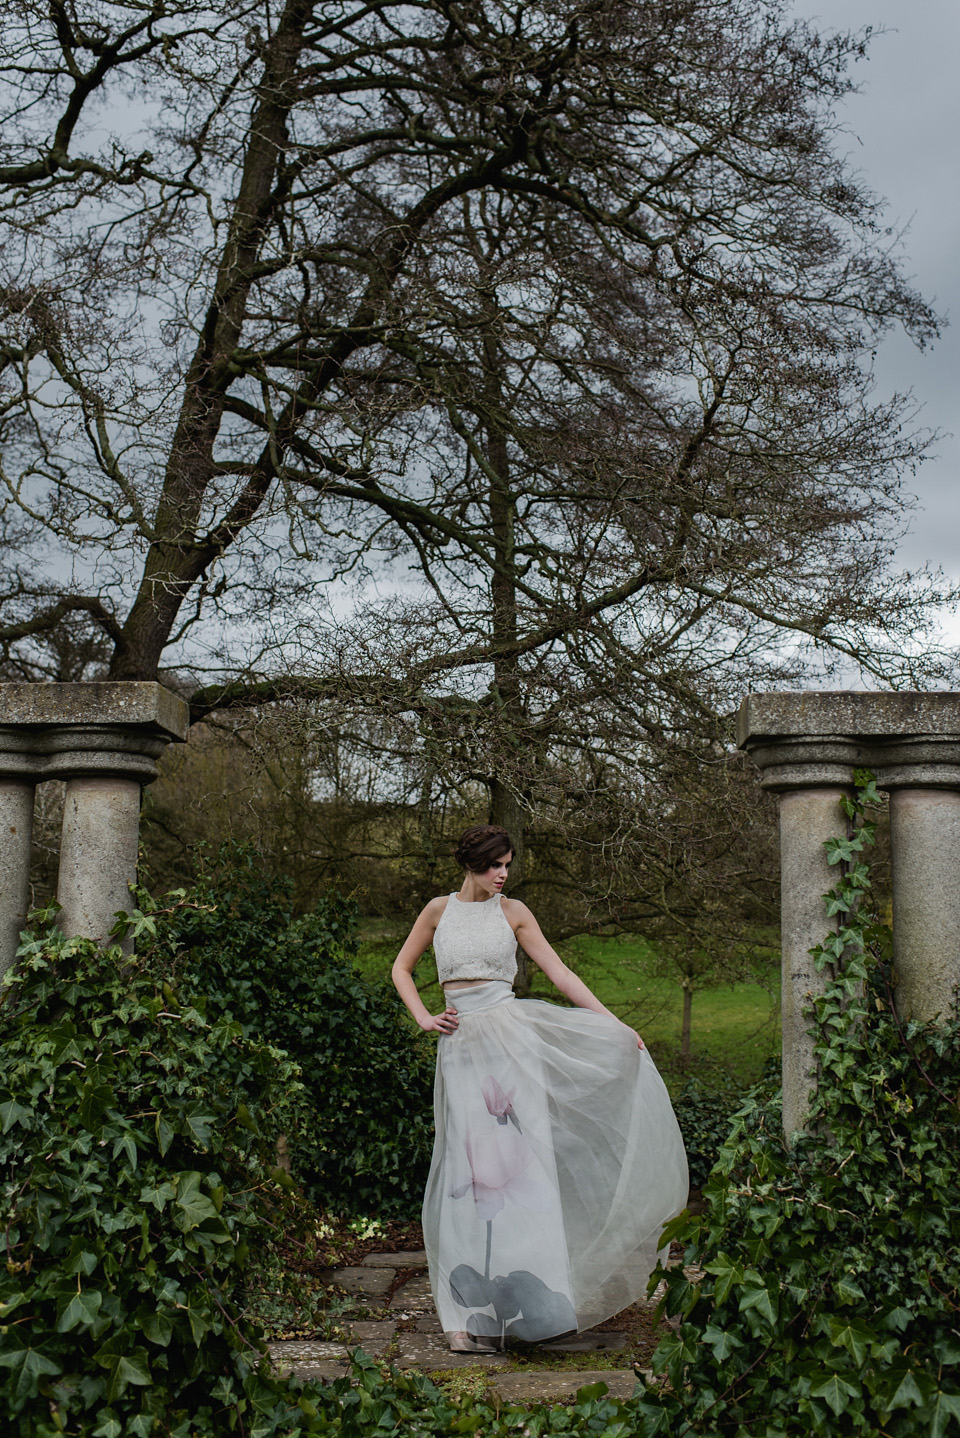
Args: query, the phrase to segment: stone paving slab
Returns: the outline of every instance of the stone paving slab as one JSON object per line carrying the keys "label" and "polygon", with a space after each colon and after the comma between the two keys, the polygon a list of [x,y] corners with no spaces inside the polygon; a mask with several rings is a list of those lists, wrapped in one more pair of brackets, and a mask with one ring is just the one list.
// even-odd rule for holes
{"label": "stone paving slab", "polygon": [[416,1333],[402,1333],[398,1335],[399,1356],[397,1366],[401,1368],[415,1368],[425,1372],[465,1367],[501,1367],[509,1360],[505,1354],[460,1354],[451,1352],[442,1336]]}
{"label": "stone paving slab", "polygon": [[434,1308],[433,1298],[428,1276],[423,1275],[411,1279],[397,1290],[389,1301],[389,1308],[393,1311],[401,1311],[409,1313],[433,1312]]}
{"label": "stone paving slab", "polygon": [[313,1340],[284,1340],[268,1343],[267,1347],[274,1367],[279,1376],[284,1377],[291,1375],[302,1381],[327,1380],[343,1376],[349,1371],[349,1356],[346,1344]]}
{"label": "stone paving slab", "polygon": [[524,1403],[550,1400],[571,1401],[581,1387],[600,1382],[605,1383],[611,1396],[618,1398],[632,1397],[638,1377],[634,1370],[608,1369],[583,1371],[542,1371],[500,1372],[491,1377],[490,1386],[504,1402]]}
{"label": "stone paving slab", "polygon": [[332,1283],[365,1297],[383,1297],[393,1282],[395,1275],[394,1268],[357,1266],[322,1270],[321,1276],[324,1283]]}
{"label": "stone paving slab", "polygon": [[362,1266],[367,1267],[398,1269],[412,1267],[427,1267],[427,1257],[424,1249],[402,1251],[391,1253],[370,1253],[362,1261]]}
{"label": "stone paving slab", "polygon": [[303,1382],[328,1382],[348,1376],[351,1367],[347,1358],[340,1360],[331,1359],[297,1363],[290,1368],[280,1370],[281,1376],[291,1375]]}
{"label": "stone paving slab", "polygon": [[380,1357],[393,1342],[396,1335],[396,1325],[395,1321],[360,1321],[350,1324],[350,1337],[351,1343],[358,1345],[371,1357]]}

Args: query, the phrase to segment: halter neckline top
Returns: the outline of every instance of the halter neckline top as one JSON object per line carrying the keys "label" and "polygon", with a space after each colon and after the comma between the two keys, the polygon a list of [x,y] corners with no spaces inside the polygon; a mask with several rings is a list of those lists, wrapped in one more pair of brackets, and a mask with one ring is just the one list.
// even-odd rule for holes
{"label": "halter neckline top", "polygon": [[517,942],[513,931],[502,910],[500,893],[482,901],[463,901],[453,892],[449,898],[434,935],[434,947],[439,982],[444,983],[469,979],[480,980],[504,980],[512,984],[517,972],[516,955]]}

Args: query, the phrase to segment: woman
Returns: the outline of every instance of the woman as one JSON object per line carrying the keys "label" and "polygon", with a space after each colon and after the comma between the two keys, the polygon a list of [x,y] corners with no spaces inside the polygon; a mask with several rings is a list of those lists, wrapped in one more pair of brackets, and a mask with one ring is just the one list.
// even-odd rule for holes
{"label": "woman", "polygon": [[[456,1352],[492,1352],[502,1347],[506,1335],[534,1342],[592,1327],[635,1301],[645,1291],[662,1227],[687,1201],[687,1168],[683,1145],[666,1090],[639,1036],[608,1011],[550,947],[526,904],[500,895],[510,869],[513,845],[505,828],[476,825],[465,832],[454,855],[465,872],[460,892],[431,900],[418,917],[393,966],[393,983],[421,1029],[439,1034],[435,1095],[436,1141],[423,1206],[424,1237],[436,1307],[450,1347]],[[576,1008],[515,999],[512,989],[518,943]],[[442,1013],[430,1015],[420,998],[412,975],[416,963],[432,942],[447,1001]]]}

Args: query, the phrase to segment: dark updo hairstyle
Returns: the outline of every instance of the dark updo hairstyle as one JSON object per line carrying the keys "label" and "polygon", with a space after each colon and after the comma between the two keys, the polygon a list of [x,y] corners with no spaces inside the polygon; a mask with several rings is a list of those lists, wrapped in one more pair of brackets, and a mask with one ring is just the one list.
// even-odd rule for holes
{"label": "dark updo hairstyle", "polygon": [[513,841],[505,828],[494,825],[473,825],[462,834],[454,854],[455,861],[464,869],[476,873],[483,873],[494,863],[514,851]]}

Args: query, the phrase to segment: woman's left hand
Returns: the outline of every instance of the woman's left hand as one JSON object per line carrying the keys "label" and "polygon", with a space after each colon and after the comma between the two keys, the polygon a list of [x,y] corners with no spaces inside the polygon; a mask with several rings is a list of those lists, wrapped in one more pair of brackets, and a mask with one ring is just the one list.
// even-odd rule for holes
{"label": "woman's left hand", "polygon": [[638,1048],[642,1051],[645,1047],[644,1043],[638,1032],[634,1030],[628,1025],[624,1025],[633,1036],[635,1038]]}

